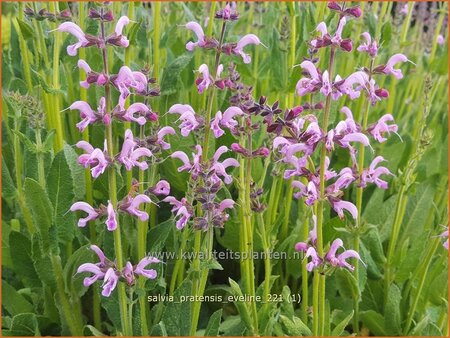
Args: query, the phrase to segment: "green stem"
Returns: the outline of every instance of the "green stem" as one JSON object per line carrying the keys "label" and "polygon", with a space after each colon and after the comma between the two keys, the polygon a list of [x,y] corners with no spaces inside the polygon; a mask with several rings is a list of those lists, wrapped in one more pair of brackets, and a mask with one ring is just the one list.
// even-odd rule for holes
{"label": "green stem", "polygon": [[[25,40],[21,32],[20,27],[17,20],[13,20],[13,24],[16,30],[16,32],[19,37],[19,45],[21,52],[20,56],[21,56],[25,81],[27,85],[27,89],[29,93],[32,93],[33,89],[31,74],[31,66],[29,56],[29,51]],[[20,20],[24,20],[24,3],[19,1],[19,10],[18,17]]]}
{"label": "green stem", "polygon": [[178,254],[176,258],[176,260],[172,274],[171,279],[169,291],[169,295],[173,295],[175,288],[178,275],[183,264],[182,256],[187,244],[188,234],[189,234],[188,229],[184,229],[182,235],[182,239]]}
{"label": "green stem", "polygon": [[70,331],[73,336],[80,336],[83,334],[82,329],[83,325],[81,321],[81,315],[74,313],[73,309],[69,301],[65,292],[65,288],[63,278],[63,270],[61,265],[61,261],[60,257],[55,255],[51,255],[51,262],[53,270],[55,274],[56,282],[56,286],[58,295],[62,308],[64,317],[66,321]]}
{"label": "green stem", "polygon": [[[52,107],[51,108],[52,121],[53,120],[55,124],[56,134],[54,146],[56,152],[62,149],[64,144],[64,133],[61,116],[60,101],[61,93],[51,94]],[[61,34],[56,34],[54,41],[53,52],[53,75],[52,84],[54,90],[60,90],[60,84],[59,79],[60,75],[59,68],[60,51],[62,43]],[[56,2],[49,2],[49,7],[51,12],[55,13],[59,11],[59,4]],[[54,23],[52,29],[57,29],[57,23]]]}
{"label": "green stem", "polygon": [[[356,192],[356,205],[358,212],[356,227],[361,229],[361,220],[362,208],[363,194],[364,188],[358,185]],[[354,298],[354,302],[353,331],[357,334],[359,333],[359,300],[360,302],[359,296]],[[365,146],[361,144],[359,149],[358,168],[358,174],[361,178],[364,167],[365,150]],[[368,118],[371,104],[369,99],[367,100],[365,109],[364,113],[362,117],[362,121],[361,125],[363,131],[366,130],[368,122]],[[355,251],[359,252],[360,242],[360,236],[358,230],[354,235],[354,240],[353,247]],[[358,285],[359,283],[359,261],[355,262],[355,268],[354,273]],[[372,58],[370,63],[369,70],[369,82],[372,77],[372,72],[374,64],[374,59]]]}
{"label": "green stem", "polygon": [[[323,229],[323,216],[325,200],[324,201],[325,191],[325,167],[326,151],[325,143],[321,144],[320,163],[320,188],[319,193],[320,199],[317,208],[317,252],[320,258],[324,256]],[[314,309],[315,335],[318,335],[325,325],[325,310],[324,306],[325,302],[325,295],[323,291],[325,290],[325,276],[320,277],[320,273],[316,270],[314,273],[314,299],[316,302]],[[331,109],[331,95],[328,95],[326,99],[322,127],[324,130],[328,130],[330,107]],[[332,78],[335,56],[335,50],[332,46],[329,60],[328,71],[330,78]]]}
{"label": "green stem", "polygon": [[36,128],[35,133],[36,142],[36,146],[38,150],[37,156],[38,168],[38,179],[39,183],[44,190],[46,190],[45,169],[44,165],[44,161],[42,149],[42,145],[41,132],[40,128]]}
{"label": "green stem", "polygon": [[424,286],[430,264],[438,247],[441,243],[441,237],[436,237],[430,244],[428,252],[422,264],[422,268],[421,270],[419,283],[413,299],[412,304],[408,311],[408,315],[404,329],[403,333],[406,337],[408,335],[417,306]]}
{"label": "green stem", "polygon": [[[308,303],[309,299],[308,290],[308,272],[306,267],[307,263],[308,263],[306,259],[302,259],[301,264],[302,288],[301,316],[302,321],[307,325],[308,317]],[[303,222],[303,227],[301,237],[301,241],[305,243],[308,241],[309,233],[309,229],[308,227],[309,221],[306,216]],[[303,210],[303,201],[299,198],[299,218],[304,217]]]}
{"label": "green stem", "polygon": [[[119,304],[122,329],[125,336],[130,336],[133,335],[129,326],[127,303],[127,297],[124,284],[119,282],[118,286]],[[123,254],[121,234],[121,227],[117,223],[117,229],[113,232],[114,236],[114,244],[117,269],[121,271],[123,268]],[[116,174],[114,166],[109,168],[108,173],[109,199],[115,211],[117,208],[117,189]],[[114,141],[113,137],[112,122],[106,126],[105,131],[109,158],[114,159]],[[111,114],[110,107],[111,101],[110,84],[106,82],[105,89],[105,100],[106,102],[105,113]],[[109,79],[108,54],[107,47],[102,49],[102,55],[104,72]],[[102,20],[101,25],[101,30],[102,38],[105,39],[105,30],[104,23]]]}

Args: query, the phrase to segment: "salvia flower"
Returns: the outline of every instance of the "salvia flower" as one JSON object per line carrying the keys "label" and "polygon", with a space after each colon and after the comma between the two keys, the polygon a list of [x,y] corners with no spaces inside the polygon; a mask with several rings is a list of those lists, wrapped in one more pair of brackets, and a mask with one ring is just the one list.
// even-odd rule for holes
{"label": "salvia flower", "polygon": [[185,27],[186,28],[194,32],[197,38],[197,41],[193,42],[194,41],[189,41],[186,45],[187,50],[192,52],[196,47],[203,48],[215,48],[218,44],[218,43],[215,39],[206,37],[203,30],[201,26],[196,22],[191,21],[186,24]]}
{"label": "salvia flower", "polygon": [[141,221],[145,221],[148,220],[149,216],[147,212],[139,210],[139,207],[144,203],[151,203],[151,199],[146,195],[144,194],[140,194],[134,197],[129,196],[128,195],[127,200],[124,204],[120,205],[120,208],[128,213],[133,216],[138,217]]}
{"label": "salvia flower", "polygon": [[179,120],[181,123],[179,127],[181,132],[182,136],[186,137],[193,131],[198,129],[203,123],[202,119],[196,114],[194,110],[190,105],[184,104],[175,104],[170,107],[168,113],[174,113],[180,115]]}
{"label": "salvia flower", "polygon": [[76,125],[80,132],[82,132],[86,129],[88,125],[93,124],[99,120],[103,121],[103,123],[107,124],[111,123],[109,115],[105,114],[105,110],[106,102],[104,97],[102,97],[99,103],[98,110],[94,111],[87,102],[83,101],[77,101],[72,104],[69,108],[71,110],[79,110],[82,121],[76,124]]}
{"label": "salvia flower", "polygon": [[138,94],[142,95],[147,94],[147,90],[148,80],[146,76],[142,72],[132,71],[128,66],[122,66],[120,69],[118,74],[111,77],[112,84],[120,91],[119,102],[119,106],[121,110],[124,110],[125,101],[130,94],[132,89]]}
{"label": "salvia flower", "polygon": [[108,200],[107,213],[107,217],[106,222],[107,228],[109,231],[113,231],[117,229],[117,223],[116,212],[111,202],[109,201]]}
{"label": "salvia flower", "polygon": [[445,44],[445,39],[443,35],[441,34],[439,34],[436,39],[436,43],[442,46]]}
{"label": "salvia flower", "polygon": [[361,260],[359,255],[356,251],[352,250],[346,250],[336,256],[336,252],[343,247],[343,243],[341,239],[337,237],[333,242],[330,247],[330,248],[325,257],[328,262],[329,262],[331,266],[335,267],[337,266],[344,267],[352,271],[354,270],[354,266],[353,266],[347,262],[347,259],[352,258],[359,260]]}
{"label": "salvia flower", "polygon": [[378,188],[384,189],[388,189],[388,183],[378,177],[381,175],[392,175],[388,168],[381,166],[376,166],[382,162],[386,160],[381,156],[377,156],[372,162],[368,168],[363,170],[361,175],[361,179],[360,186],[365,187],[368,183],[372,183],[376,184]]}
{"label": "salvia flower", "polygon": [[375,123],[369,126],[367,130],[372,136],[375,140],[381,143],[387,140],[388,139],[383,136],[385,133],[390,134],[390,132],[393,132],[397,134],[398,128],[398,127],[395,123],[389,124],[386,122],[393,121],[395,120],[391,114],[385,114]]}
{"label": "salvia flower", "polygon": [[82,47],[88,47],[99,43],[98,39],[89,35],[86,35],[83,31],[79,26],[72,22],[64,22],[58,26],[57,30],[60,32],[65,32],[70,34],[74,36],[78,41],[78,42],[67,47],[67,51],[68,55],[73,56],[77,55],[77,50]]}
{"label": "salvia flower", "polygon": [[228,2],[224,8],[219,10],[215,14],[215,18],[217,19],[221,19],[227,21],[234,21],[238,19],[239,18],[239,14],[236,10],[236,2]]}
{"label": "salvia flower", "polygon": [[224,131],[220,128],[223,127],[228,129],[232,132],[235,132],[238,125],[238,122],[233,117],[238,116],[244,115],[244,112],[238,107],[233,106],[226,109],[224,113],[220,111],[217,112],[215,118],[211,122],[211,129],[213,132],[215,137],[217,138],[223,135]]}
{"label": "salvia flower", "polygon": [[365,32],[361,34],[365,38],[366,42],[367,43],[363,43],[356,49],[360,52],[366,52],[372,58],[373,58],[377,55],[378,49],[377,43],[374,39],[372,42],[372,38],[368,32]]}
{"label": "salvia flower", "polygon": [[448,236],[449,234],[448,227],[444,232],[439,235],[441,237],[445,239],[444,243],[443,244],[444,248],[448,250],[449,248],[449,240]]}
{"label": "salvia flower", "polygon": [[138,147],[138,143],[134,140],[133,135],[130,129],[125,130],[125,139],[120,153],[116,159],[125,166],[126,170],[131,170],[136,165],[140,170],[144,170],[148,169],[148,165],[146,161],[137,161],[143,157],[149,157],[153,156],[152,152],[148,149],[144,147]]}
{"label": "salvia flower", "polygon": [[162,202],[167,202],[173,206],[171,212],[175,213],[176,225],[177,229],[180,230],[184,228],[187,224],[193,215],[193,207],[187,202],[186,198],[182,198],[179,202],[175,197],[171,196],[167,196]]}
{"label": "salvia flower", "polygon": [[85,227],[89,221],[91,221],[97,219],[100,215],[100,213],[86,202],[76,202],[71,206],[70,211],[74,212],[77,211],[82,211],[87,212],[88,216],[84,218],[80,218],[78,222],[78,226],[81,227]]}
{"label": "salvia flower", "polygon": [[251,58],[249,54],[245,53],[243,50],[247,45],[252,44],[257,45],[261,44],[261,42],[257,36],[253,34],[247,34],[238,41],[236,45],[232,50],[233,54],[238,55],[240,55],[243,59],[244,63],[247,64],[251,62]]}
{"label": "salvia flower", "polygon": [[344,15],[340,20],[334,36],[331,36],[328,32],[325,22],[320,22],[315,31],[321,32],[321,36],[310,41],[310,43],[313,47],[317,49],[325,47],[332,45],[338,47],[344,51],[349,52],[352,50],[352,41],[349,39],[342,39],[342,33],[343,29],[346,23],[346,19]]}
{"label": "salvia flower", "polygon": [[113,34],[106,38],[106,42],[113,45],[125,48],[129,46],[129,40],[123,35],[122,34],[124,26],[128,25],[130,23],[130,19],[126,16],[122,16],[118,20]]}
{"label": "salvia flower", "polygon": [[106,139],[104,145],[104,150],[97,148],[94,149],[92,145],[85,141],[79,141],[75,146],[85,151],[85,154],[80,155],[78,158],[78,163],[82,165],[85,168],[91,167],[91,173],[93,178],[96,178],[103,174],[109,165],[111,161],[108,157]]}
{"label": "salvia flower", "polygon": [[167,126],[162,128],[158,131],[157,136],[156,144],[160,145],[163,150],[171,149],[170,148],[170,144],[164,141],[164,137],[167,135],[173,135],[177,133],[175,131],[172,127],[168,126]]}
{"label": "salvia flower", "polygon": [[83,282],[84,286],[87,287],[91,285],[98,280],[103,280],[102,287],[102,295],[105,297],[109,297],[117,286],[120,281],[126,282],[130,286],[135,284],[135,275],[140,275],[149,279],[154,279],[158,276],[156,270],[152,269],[146,269],[146,267],[152,264],[160,263],[160,260],[154,257],[148,256],[140,260],[138,264],[134,266],[129,262],[127,262],[121,272],[116,266],[115,263],[106,258],[101,249],[95,245],[91,245],[91,249],[96,253],[100,261],[97,263],[85,263],[79,266],[76,273],[88,273],[92,274],[91,277],[86,277]]}
{"label": "salvia flower", "polygon": [[85,60],[80,59],[77,64],[79,68],[83,69],[86,73],[86,80],[82,81],[80,81],[80,86],[87,89],[89,88],[91,84],[95,84],[101,86],[106,84],[108,80],[105,74],[92,71],[92,70],[88,64]]}
{"label": "salvia flower", "polygon": [[394,66],[398,63],[403,63],[409,61],[407,57],[405,55],[401,54],[394,54],[388,61],[385,65],[381,65],[376,67],[375,66],[374,73],[382,73],[388,75],[392,75],[397,79],[401,79],[403,78],[403,74],[401,70],[402,69],[395,69]]}
{"label": "salvia flower", "polygon": [[[135,122],[142,126],[149,120],[155,121],[157,119],[157,115],[151,111],[149,107],[143,103],[137,102],[130,105],[126,110],[122,111],[117,111],[113,114],[118,117],[122,120],[131,122]],[[134,115],[138,115],[137,117]]]}
{"label": "salvia flower", "polygon": [[349,7],[350,8],[343,7],[347,4],[345,2],[343,6],[342,6],[337,2],[333,1],[329,1],[327,7],[330,9],[337,12],[342,16],[351,16],[357,18],[361,17],[362,12],[359,6]]}
{"label": "salvia flower", "polygon": [[153,194],[157,196],[168,196],[168,195],[170,192],[170,183],[165,180],[161,180],[154,186],[149,188],[148,191]]}

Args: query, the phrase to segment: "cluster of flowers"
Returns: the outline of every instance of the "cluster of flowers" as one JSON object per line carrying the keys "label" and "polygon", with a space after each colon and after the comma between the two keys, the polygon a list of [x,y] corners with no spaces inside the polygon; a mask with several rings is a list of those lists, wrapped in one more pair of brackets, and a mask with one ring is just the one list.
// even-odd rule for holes
{"label": "cluster of flowers", "polygon": [[[193,193],[191,198],[183,198],[179,200],[172,196],[168,196],[164,200],[173,206],[172,211],[175,215],[177,229],[183,229],[192,219],[194,229],[205,231],[211,227],[222,227],[229,217],[225,210],[234,207],[235,202],[229,198],[219,201],[217,195],[223,184],[232,184],[232,176],[226,172],[228,167],[239,167],[239,162],[233,158],[229,158],[219,161],[220,157],[230,150],[227,146],[220,146],[210,160],[207,158],[201,145],[197,144],[191,160],[188,155],[181,151],[174,152],[171,157],[182,161],[183,165],[178,168],[178,172],[189,171],[191,178],[189,191]],[[254,125],[241,126],[237,118],[248,121],[246,112],[236,105],[230,106],[223,113],[219,110],[211,121],[207,121],[204,117],[196,113],[189,104],[176,104],[169,108],[168,113],[179,115],[178,121],[181,135],[185,137],[189,136],[191,132],[199,134],[204,137],[206,132],[212,131],[215,138],[219,138],[225,134],[225,130],[229,130],[231,134],[237,136],[249,128],[258,128]],[[223,30],[220,39],[206,36],[200,24],[193,22],[188,22],[184,27],[194,32],[198,41],[191,41],[186,44],[186,49],[192,52],[195,48],[214,49],[218,60],[221,54],[242,56],[244,63],[251,63],[251,56],[244,52],[244,47],[250,44],[258,45],[262,44],[258,37],[253,34],[247,34],[236,43],[223,43]],[[195,81],[199,94],[206,93],[208,89],[219,90],[227,89],[233,92],[239,92],[244,86],[239,82],[240,76],[235,70],[235,66],[231,61],[227,68],[228,74],[224,77],[224,65],[217,62],[212,73],[207,64],[202,64],[198,70],[198,76]],[[222,20],[225,28],[225,22],[237,20],[239,16],[234,3],[229,3],[223,8],[216,12],[215,18]],[[250,156],[269,156],[269,150],[263,147],[250,153],[245,153],[246,150],[235,143],[230,146],[232,151]],[[201,205],[201,215],[195,216],[194,200]],[[255,208],[261,208],[261,204],[254,204]],[[240,100],[234,100],[236,104]]]}
{"label": "cluster of flowers", "polygon": [[337,251],[341,248],[343,248],[343,241],[339,238],[335,239],[332,243],[329,249],[323,258],[319,256],[315,247],[317,240],[317,234],[316,230],[317,224],[317,219],[315,215],[312,216],[314,227],[309,233],[309,237],[307,242],[298,242],[295,246],[295,250],[305,253],[305,259],[311,259],[306,266],[307,270],[311,272],[316,268],[320,268],[323,272],[329,267],[333,268],[336,267],[343,267],[353,271],[355,267],[346,261],[348,258],[355,258],[360,260],[359,254],[353,250],[345,250],[337,255]]}
{"label": "cluster of flowers", "polygon": [[59,12],[53,13],[44,8],[38,11],[33,10],[32,8],[27,6],[24,11],[25,15],[29,18],[31,19],[35,19],[39,21],[48,20],[52,22],[59,21],[66,21],[70,20],[72,15],[70,10],[68,9]]}
{"label": "cluster of flowers", "polygon": [[[133,71],[127,66],[121,67],[117,75],[109,75],[106,68],[101,72],[94,72],[85,60],[78,60],[78,67],[86,72],[86,80],[79,83],[83,87],[89,89],[90,85],[105,86],[112,86],[120,92],[119,103],[110,111],[106,111],[108,97],[102,97],[95,112],[87,102],[81,101],[76,101],[68,108],[72,110],[79,110],[82,121],[76,125],[80,131],[84,131],[90,124],[102,123],[106,126],[112,124],[112,118],[122,121],[136,122],[140,127],[150,121],[156,121],[158,117],[145,103],[133,103],[125,110],[125,101],[132,92],[136,95],[146,97],[158,95],[159,90],[150,86],[155,83],[155,79],[149,79],[144,71]],[[164,141],[164,137],[169,134],[176,134],[172,127],[163,127],[157,133],[142,140],[134,137],[130,129],[126,130],[121,152],[111,158],[107,148],[107,140],[105,140],[103,149],[96,148],[86,141],[79,141],[76,146],[86,152],[78,157],[78,163],[87,168],[91,168],[92,177],[97,178],[115,163],[122,165],[129,171],[134,167],[144,170],[148,169],[148,164],[143,158],[155,157],[163,150],[170,149],[170,144]],[[150,197],[167,196],[170,191],[170,184],[166,181],[162,180],[142,194],[131,192],[122,200],[118,202],[116,208],[109,200],[107,206],[101,204],[97,209],[83,201],[75,202],[70,209],[72,212],[81,211],[87,213],[87,217],[78,219],[78,227],[85,227],[88,222],[106,216],[105,222],[108,231],[118,231],[117,213],[120,211],[136,217],[145,222],[149,217],[148,213],[138,208],[144,203],[154,203]],[[92,244],[91,249],[98,255],[100,262],[94,264],[90,263],[83,264],[78,269],[78,273],[89,273],[93,275],[84,279],[84,286],[89,286],[98,280],[103,280],[103,288],[102,295],[108,297],[117,285],[118,281],[122,280],[131,286],[135,283],[135,275],[140,275],[154,280],[158,275],[154,269],[144,269],[149,265],[160,261],[153,257],[144,257],[135,267],[128,261],[120,271],[117,264],[107,259],[98,246]],[[128,40],[122,33],[123,29],[130,21],[127,16],[122,16],[117,22],[114,33],[105,38],[103,24],[115,20],[111,11],[105,12],[103,7],[99,13],[96,9],[90,9],[89,18],[100,20],[102,27],[102,36],[98,37],[86,34],[74,22],[63,22],[56,30],[69,33],[77,38],[78,42],[67,47],[67,53],[71,56],[75,56],[79,48],[84,47],[95,46],[104,52],[108,45],[126,47],[130,44]]]}
{"label": "cluster of flowers", "polygon": [[[381,143],[387,140],[385,136],[399,131],[391,114],[384,115],[376,122],[369,125],[364,130],[354,119],[351,110],[346,106],[340,110],[347,117],[329,131],[327,126],[320,126],[317,118],[312,112],[324,109],[323,102],[312,103],[313,96],[322,94],[326,98],[336,100],[345,95],[354,100],[363,93],[372,105],[389,96],[388,90],[378,87],[373,77],[378,74],[393,75],[397,80],[403,77],[402,70],[393,68],[397,63],[409,61],[403,54],[395,54],[384,64],[373,66],[378,50],[378,44],[366,31],[362,35],[365,40],[357,49],[360,53],[367,53],[372,61],[371,69],[363,68],[343,79],[338,74],[332,81],[328,70],[320,71],[316,65],[319,59],[315,55],[319,49],[327,47],[331,49],[333,58],[337,49],[349,53],[353,48],[353,41],[341,36],[348,17],[359,18],[362,13],[358,7],[347,8],[331,1],[327,6],[339,14],[339,22],[334,35],[329,33],[326,24],[322,21],[315,30],[321,34],[309,42],[309,53],[311,57],[300,63],[304,77],[299,80],[296,86],[296,91],[299,96],[311,95],[311,102],[284,111],[276,105],[271,107],[265,103],[265,99],[256,105],[255,109],[263,115],[268,126],[267,130],[275,135],[272,146],[279,163],[287,165],[283,175],[285,179],[300,177],[304,180],[292,180],[295,198],[305,198],[305,205],[312,206],[320,200],[326,200],[342,220],[345,216],[343,211],[348,211],[354,220],[358,219],[358,209],[352,202],[343,200],[344,192],[355,181],[359,187],[366,187],[370,182],[383,189],[387,189],[388,183],[379,176],[392,175],[387,168],[379,165],[385,159],[381,156],[376,156],[368,168],[359,168],[356,156],[357,150],[355,143],[371,148],[369,136]],[[314,229],[309,243],[298,243],[295,249],[306,252],[306,259],[311,258],[308,267],[308,271],[325,264],[353,269],[345,260],[352,257],[359,259],[358,253],[350,249],[336,256],[336,252],[343,244],[341,239],[335,239],[325,257],[319,257],[315,248]],[[330,157],[325,158],[324,172],[321,176],[320,168],[315,169],[311,158],[316,149],[324,146],[329,156],[336,147],[348,149],[351,159],[351,166],[341,169],[338,173],[330,168]],[[324,183],[324,196],[320,196],[320,183]],[[326,183],[320,182],[322,176]],[[335,180],[328,185],[329,180]],[[305,114],[308,110],[312,113]]]}

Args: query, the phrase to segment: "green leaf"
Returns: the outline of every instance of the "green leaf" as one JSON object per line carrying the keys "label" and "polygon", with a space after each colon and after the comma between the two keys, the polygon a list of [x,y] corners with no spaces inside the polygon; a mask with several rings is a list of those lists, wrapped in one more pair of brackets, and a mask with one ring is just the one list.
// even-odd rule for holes
{"label": "green leaf", "polygon": [[77,274],[76,272],[79,266],[84,263],[91,262],[93,257],[92,251],[89,249],[89,245],[85,245],[76,250],[68,259],[64,267],[64,278],[66,293],[70,294],[74,299],[79,299],[86,293],[88,289],[83,285],[83,281],[86,276],[85,274]]}
{"label": "green leaf", "polygon": [[53,144],[54,136],[56,135],[56,131],[53,129],[47,133],[45,141],[43,142],[42,149],[43,152],[51,152],[53,148]]}
{"label": "green leaf", "polygon": [[2,157],[2,197],[5,198],[10,198],[15,196],[16,190],[13,180],[11,176],[8,168],[5,162],[5,160],[3,156]]}
{"label": "green leaf", "polygon": [[70,146],[65,143],[63,148],[66,160],[70,170],[73,184],[73,191],[75,195],[76,199],[81,200],[85,198],[86,190],[84,169],[77,163],[78,156],[74,149]]}
{"label": "green leaf", "polygon": [[384,23],[382,27],[381,34],[380,44],[386,46],[390,43],[392,35],[392,26],[390,21],[388,21]]}
{"label": "green leaf", "polygon": [[18,292],[6,281],[2,279],[2,305],[11,316],[14,316],[21,313],[25,313],[29,312],[30,313],[34,312],[34,308],[32,304],[28,302],[26,298]]}
{"label": "green leaf", "polygon": [[11,324],[11,327],[7,335],[14,336],[41,336],[38,326],[38,322],[35,313],[24,313],[13,317]]}
{"label": "green leaf", "polygon": [[17,135],[19,139],[25,146],[28,151],[34,154],[37,153],[37,149],[36,144],[32,142],[29,138],[19,131],[17,130],[12,129],[12,132],[16,135]]}
{"label": "green leaf", "polygon": [[164,337],[168,336],[165,326],[163,322],[160,322],[152,327],[150,335],[152,337],[160,336],[164,336]]}
{"label": "green leaf", "polygon": [[223,268],[222,266],[216,259],[212,258],[207,260],[202,260],[200,264],[200,270],[206,269],[211,270],[223,270]]}
{"label": "green leaf", "polygon": [[189,63],[193,56],[193,52],[188,54],[184,54],[180,56],[171,62],[164,70],[162,75],[161,84],[161,95],[170,95],[176,93],[180,86],[179,87],[180,74]]}
{"label": "green leaf", "polygon": [[18,23],[22,37],[26,40],[33,39],[37,36],[35,36],[35,32],[34,30],[30,24],[16,17],[16,19]]}
{"label": "green leaf", "polygon": [[218,336],[219,334],[219,330],[222,314],[222,309],[219,309],[212,314],[210,318],[205,331],[204,336]]}
{"label": "green leaf", "polygon": [[127,33],[127,37],[131,45],[135,44],[136,40],[137,34],[142,25],[143,20],[142,18],[138,21],[140,22],[135,22],[131,24],[129,28]]}
{"label": "green leaf", "polygon": [[340,294],[344,297],[347,297],[355,299],[356,297],[360,297],[360,293],[357,281],[354,275],[346,269],[339,269],[336,273],[336,278]]}
{"label": "green leaf", "polygon": [[354,311],[352,311],[348,316],[343,319],[340,323],[335,326],[335,327],[332,331],[331,336],[341,336],[341,335],[344,331],[345,328],[348,324],[352,318],[353,316]]}
{"label": "green leaf", "polygon": [[84,335],[89,336],[106,336],[106,335],[94,327],[95,326],[90,325],[86,325],[84,328],[83,333],[84,331]]}
{"label": "green leaf", "polygon": [[31,68],[35,77],[37,81],[44,91],[49,94],[64,94],[64,92],[60,89],[56,89],[50,86],[44,78],[40,73]]}
{"label": "green leaf", "polygon": [[70,241],[74,238],[75,224],[75,214],[69,211],[69,210],[74,200],[73,183],[70,169],[66,161],[65,154],[63,150],[57,153],[48,172],[46,181],[48,194],[53,206],[53,211],[52,222],[57,228],[58,238],[62,243],[66,243]]}
{"label": "green leaf", "polygon": [[386,336],[387,334],[384,328],[384,321],[385,323],[383,316],[379,313],[375,311],[371,310],[367,310],[369,311],[364,311],[360,313],[360,318],[363,323],[369,330],[371,335],[380,336]]}
{"label": "green leaf", "polygon": [[[25,179],[24,187],[26,202],[28,206],[31,211],[34,223],[38,228],[41,234],[41,237],[43,241],[43,246],[44,252],[50,248],[49,235],[49,231],[52,224],[53,208],[51,203],[47,195],[42,187],[34,180],[30,178]],[[57,243],[53,243],[53,248]]]}
{"label": "green leaf", "polygon": [[401,296],[401,292],[397,285],[393,284],[389,287],[389,292],[387,298],[388,299],[386,305],[384,318],[386,334],[390,335],[401,335],[401,315],[400,310]]}
{"label": "green leaf", "polygon": [[46,251],[43,247],[44,244],[40,233],[36,233],[33,235],[32,248],[32,255],[34,264],[34,268],[41,282],[46,285],[53,289],[56,285],[55,275],[49,255],[47,249]]}
{"label": "green leaf", "polygon": [[302,322],[300,318],[294,316],[292,320],[287,317],[283,315],[280,315],[281,324],[283,325],[286,334],[290,336],[299,336],[312,335],[311,331],[306,324]]}
{"label": "green leaf", "polygon": [[[242,320],[249,331],[253,331],[253,327],[251,319],[248,308],[247,309],[246,303],[240,300],[236,300],[234,303],[236,306],[242,319]],[[243,294],[239,285],[235,281],[230,278],[228,278],[231,288],[231,289],[233,296],[238,297],[237,299],[239,299],[239,297],[243,297]]]}
{"label": "green leaf", "polygon": [[32,252],[31,242],[28,237],[19,232],[11,231],[9,238],[10,255],[14,271],[27,287],[38,287],[42,285],[38,277],[35,269],[33,265]]}
{"label": "green leaf", "polygon": [[175,301],[168,303],[162,315],[162,322],[164,323],[168,336],[189,336],[191,327],[192,324],[190,320],[186,320],[187,318],[191,318],[191,308],[192,303],[188,301],[180,301],[182,296],[187,296],[192,295],[192,283],[189,279],[185,279],[178,289],[174,293],[174,297]]}

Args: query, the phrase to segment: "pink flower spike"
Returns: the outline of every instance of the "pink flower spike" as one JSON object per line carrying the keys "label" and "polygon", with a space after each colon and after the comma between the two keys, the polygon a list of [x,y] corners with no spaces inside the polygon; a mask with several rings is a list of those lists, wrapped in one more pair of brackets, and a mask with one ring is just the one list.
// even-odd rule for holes
{"label": "pink flower spike", "polygon": [[107,212],[107,218],[106,222],[107,228],[109,231],[113,231],[117,229],[117,225],[116,214],[114,209],[113,206],[110,201],[108,201]]}
{"label": "pink flower spike", "polygon": [[111,293],[115,288],[118,282],[119,278],[113,268],[109,268],[106,273],[104,277],[104,281],[102,285],[103,289],[102,294],[103,296],[108,297],[112,294]]}
{"label": "pink flower spike", "polygon": [[85,212],[89,215],[85,218],[80,218],[78,222],[78,226],[81,227],[85,227],[89,221],[94,220],[99,217],[99,215],[92,206],[85,202],[76,202],[71,206],[70,211],[74,212],[80,210]]}
{"label": "pink flower spike", "polygon": [[189,22],[184,26],[188,29],[192,31],[196,34],[198,41],[194,42],[191,42],[191,41],[186,44],[186,48],[187,50],[192,52],[195,48],[196,47],[202,47],[206,44],[205,40],[205,36],[202,28],[198,23],[194,22]]}
{"label": "pink flower spike", "polygon": [[148,220],[149,216],[147,212],[139,210],[140,205],[143,203],[151,203],[151,199],[147,196],[143,194],[140,194],[135,197],[132,200],[129,206],[126,210],[128,213],[137,217],[142,221],[144,221]]}
{"label": "pink flower spike", "polygon": [[150,279],[154,279],[158,276],[156,270],[152,269],[146,269],[144,268],[151,264],[160,263],[160,260],[154,257],[145,257],[137,264],[134,270],[134,273],[145,277]]}
{"label": "pink flower spike", "polygon": [[163,150],[167,150],[170,149],[170,144],[164,141],[164,137],[167,135],[175,135],[176,133],[175,131],[172,127],[168,126],[167,126],[160,129],[157,134],[157,139],[156,143],[160,145]]}
{"label": "pink flower spike", "polygon": [[247,54],[243,51],[244,47],[250,44],[258,45],[262,43],[260,41],[259,39],[256,35],[252,34],[247,34],[239,40],[236,46],[233,50],[234,54],[241,55],[245,64],[247,64],[251,62],[251,58],[249,54]]}
{"label": "pink flower spike", "polygon": [[85,34],[79,26],[72,22],[65,22],[61,24],[60,24],[57,30],[61,32],[66,32],[73,35],[74,37],[78,39],[78,42],[67,47],[67,51],[68,55],[73,56],[77,55],[77,50],[82,47],[85,47],[89,45],[89,42],[86,38]]}

